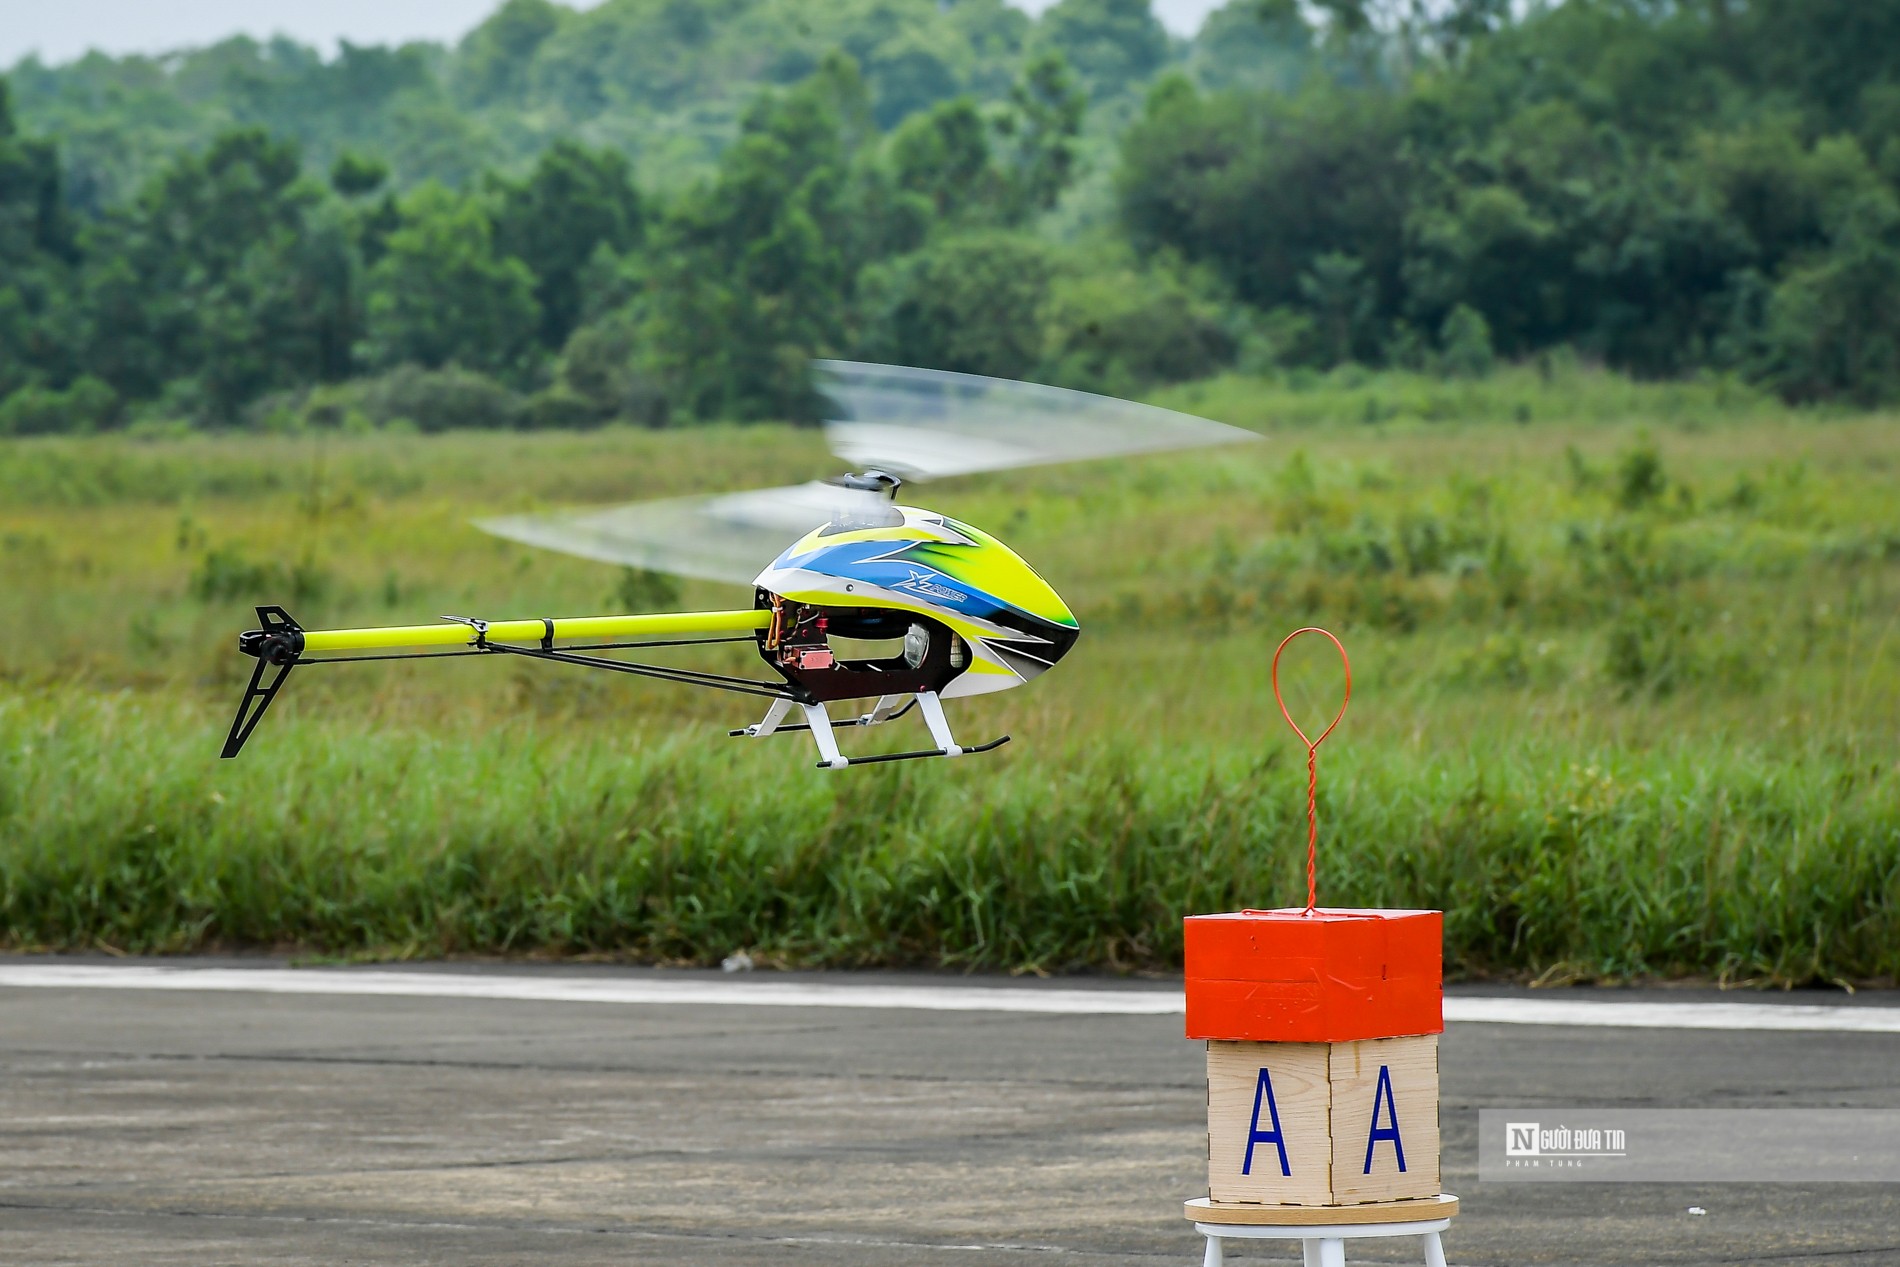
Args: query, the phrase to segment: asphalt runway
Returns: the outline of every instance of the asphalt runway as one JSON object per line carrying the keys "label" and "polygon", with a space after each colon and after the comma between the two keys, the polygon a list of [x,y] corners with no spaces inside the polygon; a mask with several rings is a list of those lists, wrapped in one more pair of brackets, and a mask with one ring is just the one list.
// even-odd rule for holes
{"label": "asphalt runway", "polygon": [[[1199,1264],[1200,1246],[1179,1205],[1205,1189],[1202,1054],[1168,1014],[1105,1014],[812,1004],[778,1006],[0,985],[0,1264],[680,1263],[737,1264]],[[1452,1264],[1900,1264],[1900,1191],[1885,1185],[1477,1184],[1478,1107],[1900,1107],[1900,1033],[1656,1028],[1452,1021],[1442,1046],[1444,1185],[1466,1202],[1445,1243]],[[498,974],[586,984],[683,981],[718,990],[719,975],[510,964],[433,969],[456,980]],[[759,974],[742,980],[962,989],[970,978]],[[1098,989],[1147,997],[1166,984],[980,981],[1008,991]],[[1420,1261],[1414,1242],[1359,1243],[1349,1261]],[[1297,1261],[1292,1245],[1232,1249],[1229,1261]],[[1702,1002],[1713,994],[1615,991],[1621,1001]],[[1804,1002],[1893,1008],[1900,1000],[1832,995]],[[1510,990],[1452,991],[1458,1000],[1511,996]]]}

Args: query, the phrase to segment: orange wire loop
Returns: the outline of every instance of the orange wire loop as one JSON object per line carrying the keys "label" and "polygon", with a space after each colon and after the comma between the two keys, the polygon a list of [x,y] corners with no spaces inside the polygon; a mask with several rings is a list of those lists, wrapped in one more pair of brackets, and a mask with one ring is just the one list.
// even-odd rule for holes
{"label": "orange wire loop", "polygon": [[[1278,646],[1272,661],[1272,682],[1273,690],[1283,716],[1308,749],[1308,802],[1309,846],[1307,863],[1308,895],[1306,914],[1311,915],[1316,907],[1317,781],[1317,749],[1344,718],[1351,696],[1351,672],[1349,659],[1341,641],[1329,631],[1318,627],[1303,627],[1287,635]],[[1293,718],[1282,696],[1278,676],[1281,654],[1294,639],[1306,633],[1319,633],[1332,642],[1339,654],[1344,668],[1345,682],[1344,698],[1336,716],[1317,739],[1310,739]]]}

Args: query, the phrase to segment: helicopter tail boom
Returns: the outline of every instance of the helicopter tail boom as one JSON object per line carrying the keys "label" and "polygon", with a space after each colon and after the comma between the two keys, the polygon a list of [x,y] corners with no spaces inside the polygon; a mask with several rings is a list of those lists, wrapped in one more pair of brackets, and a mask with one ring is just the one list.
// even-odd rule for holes
{"label": "helicopter tail boom", "polygon": [[[668,643],[622,644],[612,640],[628,638],[703,638],[708,635],[753,635],[768,628],[772,614],[765,609],[494,621],[450,616],[445,624],[305,631],[281,606],[257,607],[261,627],[239,635],[239,650],[257,661],[220,754],[226,759],[237,756],[289,675],[298,664],[338,662],[309,658],[335,653],[431,652],[453,654],[510,653],[758,694],[780,695],[786,689],[682,669],[636,665],[574,654],[573,649],[556,649],[556,642],[605,644],[610,649]],[[359,658],[384,658],[372,653]]]}
{"label": "helicopter tail boom", "polygon": [[564,618],[539,618],[490,622],[458,617],[445,617],[447,624],[300,631],[299,651],[310,654],[420,649],[454,646],[480,647],[492,643],[551,645],[555,641],[756,632],[770,625],[769,611],[747,610]]}

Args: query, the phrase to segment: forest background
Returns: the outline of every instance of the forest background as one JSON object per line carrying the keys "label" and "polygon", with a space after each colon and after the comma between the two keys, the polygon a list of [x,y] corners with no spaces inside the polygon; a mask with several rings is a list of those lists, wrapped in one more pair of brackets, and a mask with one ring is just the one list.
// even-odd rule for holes
{"label": "forest background", "polygon": [[1232,0],[1187,41],[1169,37],[1142,0],[1062,0],[1034,20],[996,0],[615,0],[578,13],[544,0],[509,0],[457,46],[311,48],[239,38],[203,50],[12,67],[0,96],[0,434],[119,427],[548,426],[812,416],[803,367],[813,354],[905,362],[1130,394],[1234,367],[1255,372],[1355,362],[1466,375],[1561,348],[1645,378],[1730,373],[1797,400],[1886,401],[1900,390],[1900,6],[1883,0],[1583,0],[1516,13],[1505,0],[1422,6],[1403,0]]}

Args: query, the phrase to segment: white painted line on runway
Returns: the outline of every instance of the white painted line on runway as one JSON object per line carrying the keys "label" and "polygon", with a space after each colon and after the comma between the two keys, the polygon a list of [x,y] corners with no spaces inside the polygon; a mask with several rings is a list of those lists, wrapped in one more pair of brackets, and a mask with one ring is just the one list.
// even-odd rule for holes
{"label": "white painted line on runway", "polygon": [[1444,1014],[1446,1021],[1558,1026],[1723,1030],[1900,1033],[1900,1007],[1810,1005],[1761,1002],[1640,1002],[1457,996],[1444,999]]}
{"label": "white painted line on runway", "polygon": [[[678,979],[586,977],[497,973],[417,972],[356,969],[208,968],[147,965],[83,965],[19,962],[0,963],[0,987],[241,992],[310,995],[375,996],[608,1004],[723,1005],[1082,1015],[1180,1015],[1185,1007],[1179,991],[936,985],[889,985],[756,979]],[[1645,1002],[1547,998],[1450,996],[1443,1002],[1447,1022],[1556,1026],[1720,1030],[1900,1033],[1900,1008],[1735,1002]]]}
{"label": "white painted line on runway", "polygon": [[1175,991],[1017,988],[969,986],[895,986],[794,981],[567,977],[551,975],[433,973],[337,969],[256,969],[0,964],[0,986],[261,992],[287,994],[429,997],[610,1004],[728,1005],[1065,1014],[1165,1015],[1183,1012],[1183,997]]}

